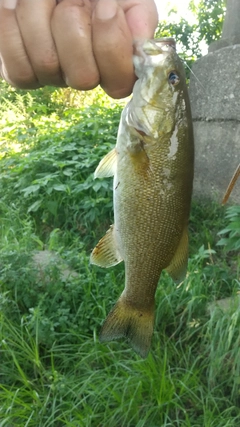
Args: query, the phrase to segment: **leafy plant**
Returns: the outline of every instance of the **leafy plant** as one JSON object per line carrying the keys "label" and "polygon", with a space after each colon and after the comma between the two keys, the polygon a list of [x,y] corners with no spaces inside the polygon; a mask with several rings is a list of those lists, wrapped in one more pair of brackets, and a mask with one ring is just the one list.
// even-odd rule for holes
{"label": "leafy plant", "polygon": [[[112,182],[108,179],[93,182],[93,172],[101,158],[112,148],[115,142],[120,111],[120,107],[107,109],[99,106],[95,106],[82,110],[66,110],[63,114],[61,121],[55,114],[45,118],[32,118],[30,124],[27,128],[28,118],[22,132],[20,127],[15,134],[8,134],[8,138],[17,138],[21,153],[15,153],[8,149],[1,160],[2,172],[0,179],[0,194],[2,202],[9,204],[13,200],[22,212],[28,212],[35,220],[37,227],[47,231],[56,228],[72,229],[84,238],[87,234],[88,224],[92,224],[91,234],[96,232],[101,222],[101,230],[97,233],[99,238],[105,223],[111,223],[110,217],[112,213]],[[28,146],[23,146],[27,139]]]}
{"label": "leafy plant", "polygon": [[227,208],[225,217],[227,222],[227,226],[217,234],[222,238],[218,241],[217,245],[222,246],[223,246],[226,252],[231,252],[229,251],[236,252],[238,255],[240,251],[240,207],[239,205],[235,205]]}
{"label": "leafy plant", "polygon": [[226,10],[226,0],[201,0],[196,7],[194,0],[190,1],[190,7],[196,14],[198,21],[197,30],[200,36],[200,41],[205,40],[208,45],[217,40],[221,37],[224,18]]}
{"label": "leafy plant", "polygon": [[[226,4],[225,0],[202,0],[198,2],[191,0],[189,4],[189,8],[195,17],[195,23],[190,23],[182,16],[180,20],[176,20],[176,11],[174,8],[170,8],[168,18],[166,21],[160,20],[156,33],[156,37],[174,37],[178,47],[178,53],[190,70],[193,64],[202,54],[202,45],[209,45],[214,41],[219,39],[221,35],[225,12],[226,12]],[[190,74],[188,69],[187,76],[189,77]]]}

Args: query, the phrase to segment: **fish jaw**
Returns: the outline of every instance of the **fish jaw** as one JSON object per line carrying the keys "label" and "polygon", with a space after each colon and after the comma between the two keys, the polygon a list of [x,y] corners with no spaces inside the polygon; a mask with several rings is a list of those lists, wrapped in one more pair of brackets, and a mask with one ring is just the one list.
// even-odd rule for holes
{"label": "fish jaw", "polygon": [[141,78],[146,67],[158,68],[159,63],[163,61],[162,56],[167,55],[173,51],[176,51],[176,44],[174,39],[170,38],[155,39],[142,41],[135,41],[133,49],[134,49],[133,60],[135,72],[137,77]]}
{"label": "fish jaw", "polygon": [[[192,128],[191,119],[186,123],[188,117],[191,117],[190,105],[187,90],[183,65],[172,46],[165,46],[158,55],[149,58],[142,63],[142,57],[135,57],[137,61],[134,68],[139,69],[139,78],[135,84],[133,90],[133,97],[129,104],[125,107],[122,118],[124,133],[128,132],[133,134],[135,131],[139,131],[138,137],[140,137],[139,133],[148,137],[145,141],[151,143],[152,140],[156,140],[161,141],[163,135],[171,134],[176,127],[185,126]],[[173,85],[168,82],[170,74],[175,72],[177,84]],[[129,126],[127,131],[125,125]]]}
{"label": "fish jaw", "polygon": [[174,70],[176,66],[181,69],[180,72],[184,75],[183,67],[174,47],[171,45],[162,45],[155,40],[148,40],[142,43],[138,41],[135,45],[133,60],[135,72],[138,78],[133,89],[133,98],[136,102],[136,105],[144,106],[144,104],[153,105],[158,108],[164,100],[166,85],[166,79],[169,73]]}

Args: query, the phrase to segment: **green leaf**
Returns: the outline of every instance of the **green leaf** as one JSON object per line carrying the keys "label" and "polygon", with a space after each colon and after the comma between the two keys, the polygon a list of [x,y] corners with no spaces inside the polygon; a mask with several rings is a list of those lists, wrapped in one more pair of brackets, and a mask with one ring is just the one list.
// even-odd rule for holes
{"label": "green leaf", "polygon": [[46,203],[46,207],[50,213],[51,212],[55,217],[56,215],[58,210],[58,206],[59,206],[58,202],[54,201],[49,201]]}
{"label": "green leaf", "polygon": [[67,185],[63,184],[54,184],[53,187],[54,190],[62,192],[66,192],[67,190]]}
{"label": "green leaf", "polygon": [[31,205],[30,206],[27,211],[28,213],[32,212],[36,212],[42,204],[42,200],[38,200],[36,201]]}
{"label": "green leaf", "polygon": [[40,187],[40,185],[32,185],[28,187],[23,189],[24,190],[20,190],[24,193],[24,197],[26,197],[31,194],[38,192],[38,191]]}

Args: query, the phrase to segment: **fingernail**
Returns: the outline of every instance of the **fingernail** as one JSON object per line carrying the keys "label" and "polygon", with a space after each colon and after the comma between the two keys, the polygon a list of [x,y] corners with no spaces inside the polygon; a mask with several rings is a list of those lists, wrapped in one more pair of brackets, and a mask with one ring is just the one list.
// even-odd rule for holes
{"label": "fingernail", "polygon": [[118,6],[115,0],[101,0],[97,3],[95,11],[95,15],[98,19],[103,20],[109,20],[113,18],[116,15]]}
{"label": "fingernail", "polygon": [[17,2],[19,0],[4,0],[0,3],[2,3],[2,7],[7,8],[5,9],[10,9],[12,10],[16,8]]}

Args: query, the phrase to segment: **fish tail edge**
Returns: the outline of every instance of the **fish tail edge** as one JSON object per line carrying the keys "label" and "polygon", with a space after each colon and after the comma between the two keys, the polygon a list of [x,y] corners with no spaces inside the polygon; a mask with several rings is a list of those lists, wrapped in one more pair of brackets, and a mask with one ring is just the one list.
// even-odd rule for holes
{"label": "fish tail edge", "polygon": [[101,329],[99,338],[102,343],[122,338],[126,338],[133,350],[143,358],[146,358],[150,349],[153,332],[154,322],[154,307],[147,310],[146,309],[142,310],[132,306],[121,297],[108,315]]}

